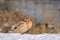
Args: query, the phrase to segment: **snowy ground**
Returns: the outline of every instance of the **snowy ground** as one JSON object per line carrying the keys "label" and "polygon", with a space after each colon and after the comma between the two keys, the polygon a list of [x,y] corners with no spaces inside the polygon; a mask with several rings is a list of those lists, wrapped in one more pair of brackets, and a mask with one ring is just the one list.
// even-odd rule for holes
{"label": "snowy ground", "polygon": [[11,33],[5,34],[4,33],[0,33],[0,40],[60,40],[60,34],[37,34],[37,35],[25,34],[24,35],[13,33],[15,34]]}

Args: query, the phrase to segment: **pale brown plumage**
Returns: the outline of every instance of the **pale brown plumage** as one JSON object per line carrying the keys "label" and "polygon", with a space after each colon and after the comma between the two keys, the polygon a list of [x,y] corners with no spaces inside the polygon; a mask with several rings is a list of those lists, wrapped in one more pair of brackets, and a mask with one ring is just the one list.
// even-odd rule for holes
{"label": "pale brown plumage", "polygon": [[18,27],[12,32],[16,33],[20,33],[23,34],[24,33],[30,29],[31,29],[32,25],[32,22],[29,16],[25,16],[24,19],[24,21],[20,21],[18,24]]}

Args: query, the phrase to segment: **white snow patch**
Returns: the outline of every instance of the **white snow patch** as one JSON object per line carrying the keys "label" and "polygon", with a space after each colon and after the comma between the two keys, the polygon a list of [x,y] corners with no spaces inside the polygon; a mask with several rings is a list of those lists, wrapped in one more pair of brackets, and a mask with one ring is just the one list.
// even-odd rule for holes
{"label": "white snow patch", "polygon": [[0,40],[60,40],[60,34],[35,34],[37,35],[26,34],[22,35],[17,33],[5,33],[7,34],[3,33],[0,33]]}

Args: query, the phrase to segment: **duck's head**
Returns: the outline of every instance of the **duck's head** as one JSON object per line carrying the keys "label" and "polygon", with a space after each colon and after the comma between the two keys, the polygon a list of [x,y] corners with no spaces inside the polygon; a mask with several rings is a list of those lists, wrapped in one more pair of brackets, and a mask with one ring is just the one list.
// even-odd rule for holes
{"label": "duck's head", "polygon": [[27,21],[31,21],[31,20],[29,16],[25,16],[24,19],[24,21],[29,22]]}

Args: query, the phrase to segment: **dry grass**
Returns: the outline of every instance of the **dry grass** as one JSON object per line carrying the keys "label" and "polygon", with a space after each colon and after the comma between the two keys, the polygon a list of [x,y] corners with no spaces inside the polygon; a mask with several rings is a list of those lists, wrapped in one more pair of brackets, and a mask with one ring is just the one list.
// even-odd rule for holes
{"label": "dry grass", "polygon": [[[44,25],[46,24],[39,24],[36,26],[32,26],[34,27],[30,29],[32,30],[30,30],[26,33],[33,34],[40,34],[47,33],[51,34],[55,33],[55,34],[60,32],[60,28],[52,29],[53,28],[48,28]],[[29,31],[30,31],[30,32],[29,33]]]}
{"label": "dry grass", "polygon": [[[13,11],[9,12],[6,10],[2,11],[4,10],[0,10],[0,29],[1,29],[3,30],[1,32],[5,33],[9,31],[11,29],[11,25],[12,25],[19,22],[21,19],[21,14],[23,13],[19,12],[11,12]],[[37,26],[34,20],[33,23],[33,27],[28,31],[25,33],[32,34],[36,34],[47,33],[51,33],[49,34],[53,33],[57,33],[60,32],[60,28],[52,29],[46,28],[45,24],[37,24]],[[8,23],[9,25],[9,27],[7,27],[3,24]]]}
{"label": "dry grass", "polygon": [[[10,28],[13,24],[20,22],[18,21],[22,20],[20,19],[21,17],[21,13],[15,12],[11,12],[13,11],[9,12],[6,10],[0,10],[0,28],[4,28],[3,29],[2,33],[3,32],[4,32],[5,29],[6,31],[6,27],[8,30],[10,29],[5,26],[3,25],[6,23],[10,24],[9,25]],[[4,27],[2,27],[2,26],[3,26]]]}

